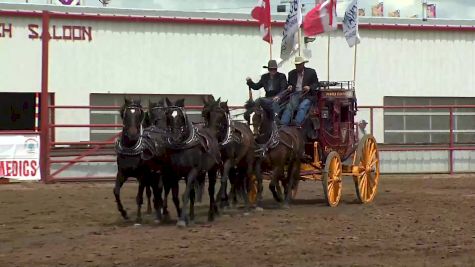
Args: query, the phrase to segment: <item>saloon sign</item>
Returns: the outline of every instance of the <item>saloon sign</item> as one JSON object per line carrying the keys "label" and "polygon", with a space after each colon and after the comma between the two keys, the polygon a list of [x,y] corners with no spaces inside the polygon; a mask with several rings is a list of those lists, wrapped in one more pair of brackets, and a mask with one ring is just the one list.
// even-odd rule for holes
{"label": "saloon sign", "polygon": [[[49,33],[51,38],[55,40],[76,41],[92,41],[93,37],[93,32],[91,26],[87,26],[71,25],[63,24],[65,25],[51,25]],[[0,22],[0,38],[12,38],[16,33],[14,24],[6,22]],[[27,37],[31,39],[41,39],[42,31],[41,26],[37,24],[28,24],[28,33]]]}

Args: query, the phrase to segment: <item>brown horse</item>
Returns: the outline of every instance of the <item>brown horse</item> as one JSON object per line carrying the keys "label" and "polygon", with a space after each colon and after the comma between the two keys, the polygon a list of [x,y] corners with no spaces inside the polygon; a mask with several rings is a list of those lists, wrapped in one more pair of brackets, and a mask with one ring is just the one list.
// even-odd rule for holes
{"label": "brown horse", "polygon": [[[209,185],[208,190],[210,201],[208,217],[208,221],[213,221],[217,211],[217,207],[214,194],[217,170],[221,167],[221,156],[219,150],[219,145],[215,136],[207,129],[199,129],[191,123],[184,109],[184,99],[178,100],[174,103],[166,99],[167,105],[167,124],[171,131],[171,135],[168,141],[167,153],[170,159],[169,164],[173,172],[176,177],[185,177],[186,187],[183,197],[183,205],[180,219],[178,221],[177,226],[185,226],[188,222],[193,220],[194,214],[194,187],[204,183],[204,174],[207,173]],[[187,203],[190,202],[190,211],[188,214]]]}
{"label": "brown horse", "polygon": [[148,168],[150,168],[158,177],[160,181],[160,188],[164,187],[163,214],[163,219],[167,222],[170,218],[168,207],[168,195],[171,189],[174,204],[177,212],[177,216],[180,217],[181,212],[178,194],[179,194],[179,177],[175,177],[169,166],[169,158],[166,149],[167,145],[166,141],[170,134],[167,123],[167,108],[165,107],[164,100],[162,99],[157,102],[149,102],[148,111],[145,118],[145,125],[147,125],[143,133],[144,144],[142,156]]}
{"label": "brown horse", "polygon": [[113,192],[116,200],[118,209],[124,219],[128,219],[127,213],[123,207],[120,197],[120,190],[122,186],[129,177],[135,177],[139,184],[138,190],[136,198],[137,204],[137,216],[136,220],[138,224],[142,221],[141,210],[141,206],[143,203],[143,193],[146,186],[151,186],[154,194],[154,204],[157,214],[157,220],[161,220],[161,214],[160,210],[162,205],[158,181],[146,166],[142,158],[143,139],[142,136],[142,124],[145,114],[139,100],[133,100],[125,99],[125,103],[120,110],[120,114],[123,121],[123,129],[120,138],[116,141],[117,164],[117,175]]}
{"label": "brown horse", "polygon": [[[292,189],[297,185],[300,177],[300,164],[304,151],[304,138],[297,127],[287,126],[277,126],[272,108],[272,103],[266,99],[259,99],[254,102],[251,100],[246,103],[246,112],[247,116],[253,113],[252,122],[254,129],[255,138],[258,148],[256,151],[257,158],[255,166],[258,185],[257,203],[258,207],[262,207],[262,173],[263,169],[272,169],[271,181],[269,187],[275,200],[279,203],[283,201],[284,207],[288,207],[290,202]],[[276,189],[279,185],[279,180],[284,188],[284,198]],[[287,175],[285,178],[284,171],[287,167]]]}
{"label": "brown horse", "polygon": [[239,190],[245,203],[246,210],[250,207],[247,195],[246,185],[251,181],[253,173],[254,155],[254,145],[253,134],[249,127],[245,124],[240,122],[231,120],[229,108],[226,102],[221,102],[220,99],[216,100],[212,97],[203,100],[204,104],[202,115],[205,121],[205,128],[209,129],[217,138],[220,146],[221,156],[223,162],[223,166],[221,180],[221,186],[219,191],[220,203],[221,209],[229,204],[227,194],[227,183],[229,179],[231,170],[239,175],[246,175],[243,177],[237,177],[232,185],[231,191],[234,196],[236,190],[236,186],[241,185],[241,190]]}

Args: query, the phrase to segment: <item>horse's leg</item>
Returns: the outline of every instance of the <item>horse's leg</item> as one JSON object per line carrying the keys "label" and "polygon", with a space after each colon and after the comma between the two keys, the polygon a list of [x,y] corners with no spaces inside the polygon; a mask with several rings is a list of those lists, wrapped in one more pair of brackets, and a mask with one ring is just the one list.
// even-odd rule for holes
{"label": "horse's leg", "polygon": [[177,179],[176,178],[173,182],[171,189],[172,191],[172,196],[175,207],[177,212],[177,216],[178,218],[181,216],[182,212],[181,207],[180,209],[179,194],[179,180]]}
{"label": "horse's leg", "polygon": [[194,224],[195,214],[194,209],[194,205],[196,197],[196,191],[194,187],[190,190],[190,201],[189,222],[190,224]]}
{"label": "horse's leg", "polygon": [[[168,197],[170,190],[171,186],[170,185],[170,181],[168,181],[168,179],[173,179],[168,177],[166,182],[165,180],[163,184],[164,189],[164,193],[163,208],[163,219],[166,221],[170,220],[170,217],[168,209]],[[164,177],[163,179],[165,179]]]}
{"label": "horse's leg", "polygon": [[136,223],[141,223],[142,221],[141,210],[141,206],[143,203],[143,193],[145,188],[144,177],[138,179],[139,184],[136,198],[137,208],[137,212]]}
{"label": "horse's leg", "polygon": [[161,222],[162,218],[162,212],[161,210],[163,206],[162,195],[163,186],[162,186],[160,181],[158,181],[155,179],[154,179],[150,181],[154,196],[154,206],[156,213],[156,220],[157,222]]}
{"label": "horse's leg", "polygon": [[124,183],[126,180],[126,179],[122,174],[121,172],[118,172],[116,177],[115,186],[113,190],[113,191],[117,205],[118,210],[121,214],[124,219],[127,220],[129,219],[127,213],[123,207],[123,206],[121,202],[120,195],[121,188]]}
{"label": "horse's leg", "polygon": [[224,164],[223,171],[221,178],[221,184],[220,188],[221,196],[220,207],[223,208],[226,206],[230,206],[229,205],[227,194],[227,183],[229,179],[229,175],[231,167],[232,167],[232,163],[231,159],[227,159]]}
{"label": "horse's leg", "polygon": [[262,195],[263,191],[263,179],[261,169],[262,168],[261,164],[262,164],[261,160],[256,160],[255,166],[255,170],[256,178],[258,183],[257,198],[256,202],[257,208],[262,209],[263,199]]}
{"label": "horse's leg", "polygon": [[275,200],[280,203],[281,201],[282,203],[282,198],[281,193],[280,195],[276,189],[276,186],[278,186],[278,182],[281,177],[282,177],[283,173],[283,167],[281,166],[274,166],[272,173],[271,181],[269,185],[269,188],[272,193]]}
{"label": "horse's leg", "polygon": [[[151,187],[148,183],[145,188],[145,190],[147,198],[147,208],[146,212],[147,214],[151,214],[152,213],[151,200],[151,196],[152,192],[151,191]],[[155,203],[155,200],[154,201]]]}
{"label": "horse's leg", "polygon": [[[241,191],[242,196],[245,206],[245,210],[248,211],[249,211],[250,208],[249,201],[247,186],[242,186]],[[251,165],[247,165],[250,166],[246,169],[246,173],[242,178],[242,183],[243,185],[247,185],[252,179],[253,171]]]}
{"label": "horse's leg", "polygon": [[300,174],[300,162],[301,161],[297,160],[291,164],[291,168],[289,169],[288,178],[288,183],[285,189],[285,195],[284,206],[288,206],[290,204],[292,197],[292,191],[294,187],[294,184],[298,182]]}
{"label": "horse's leg", "polygon": [[214,221],[215,214],[219,213],[218,212],[218,209],[215,200],[215,195],[214,197],[215,191],[215,187],[217,175],[217,169],[214,168],[209,171],[208,172],[208,183],[209,183],[208,187],[208,191],[210,200],[208,216],[208,221]]}
{"label": "horse's leg", "polygon": [[[198,174],[198,170],[194,167],[189,173],[187,177],[186,178],[186,188],[184,193],[182,197],[183,199],[183,209],[181,213],[181,215],[177,223],[177,226],[181,227],[185,227],[189,218],[188,210],[188,203],[190,200],[190,194],[192,190],[193,192],[193,203],[195,198],[194,193],[194,183]],[[193,207],[193,211],[194,213],[194,209]]]}

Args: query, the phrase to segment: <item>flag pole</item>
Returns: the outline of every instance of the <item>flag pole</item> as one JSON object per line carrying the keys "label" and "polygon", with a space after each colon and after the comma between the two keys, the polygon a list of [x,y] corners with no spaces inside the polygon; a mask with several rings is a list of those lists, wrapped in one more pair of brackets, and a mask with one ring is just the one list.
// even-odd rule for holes
{"label": "flag pole", "polygon": [[299,27],[298,32],[298,55],[301,56],[301,27]]}
{"label": "flag pole", "polygon": [[328,33],[327,46],[328,47],[327,50],[327,81],[330,81],[330,33]]}
{"label": "flag pole", "polygon": [[271,33],[272,27],[270,23],[269,28],[269,33],[270,37],[269,48],[270,58],[268,59],[272,60],[272,44],[273,40],[272,35],[272,31]]}
{"label": "flag pole", "polygon": [[356,66],[357,62],[357,45],[358,45],[356,42],[354,52],[354,57],[353,72],[353,80],[355,84],[356,81],[356,70],[357,64]]}

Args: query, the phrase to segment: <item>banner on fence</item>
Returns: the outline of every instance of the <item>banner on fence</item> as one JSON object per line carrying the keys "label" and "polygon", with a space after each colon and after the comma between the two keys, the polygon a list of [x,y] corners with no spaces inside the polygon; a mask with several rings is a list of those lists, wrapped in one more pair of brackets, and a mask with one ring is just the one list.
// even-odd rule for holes
{"label": "banner on fence", "polygon": [[32,135],[27,134],[25,135],[0,135],[0,178],[6,178],[18,180],[41,180],[40,170],[39,158],[40,152],[39,143],[39,135],[31,134]]}

